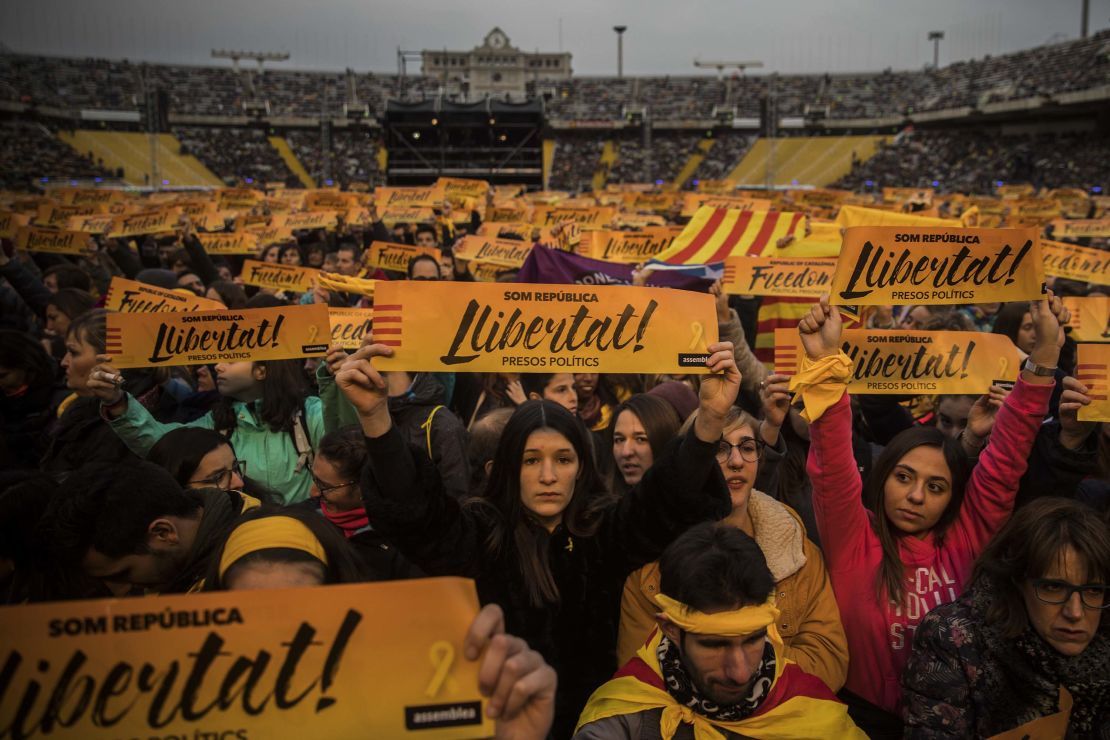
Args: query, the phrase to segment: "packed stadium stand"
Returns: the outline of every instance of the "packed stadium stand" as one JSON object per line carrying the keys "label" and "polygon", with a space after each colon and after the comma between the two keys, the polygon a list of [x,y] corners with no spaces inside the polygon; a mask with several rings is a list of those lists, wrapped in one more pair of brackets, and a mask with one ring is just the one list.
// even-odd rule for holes
{"label": "packed stadium stand", "polygon": [[49,181],[69,178],[112,179],[120,173],[109,170],[104,162],[82,155],[59,139],[55,133],[42,123],[14,120],[8,120],[0,124],[0,188],[26,188],[30,176]]}
{"label": "packed stadium stand", "polygon": [[87,152],[90,159],[103,160],[110,169],[123,169],[123,180],[128,184],[142,186],[162,185],[167,186],[199,186],[218,187],[225,184],[198,159],[182,149],[181,143],[170,134],[159,134],[156,139],[157,153],[155,159],[156,169],[152,170],[150,163],[150,140],[146,134],[135,132],[78,129],[71,132],[59,132],[59,138],[78,152]]}
{"label": "packed stadium stand", "polygon": [[180,140],[185,151],[197,157],[225,183],[233,184],[239,180],[250,180],[262,183],[279,181],[291,186],[300,184],[277,150],[270,144],[264,131],[258,129],[229,127],[175,127],[174,132]]}

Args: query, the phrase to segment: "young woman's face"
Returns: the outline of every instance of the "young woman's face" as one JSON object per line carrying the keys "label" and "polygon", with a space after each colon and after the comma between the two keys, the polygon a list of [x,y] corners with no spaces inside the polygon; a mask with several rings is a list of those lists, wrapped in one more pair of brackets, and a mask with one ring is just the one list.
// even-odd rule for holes
{"label": "young woman's face", "polygon": [[758,473],[759,463],[758,458],[754,462],[744,459],[753,457],[757,450],[756,433],[751,426],[745,425],[724,434],[722,439],[733,446],[729,448],[727,457],[721,457],[725,446],[721,446],[717,456],[717,461],[728,486],[733,509],[746,507]]}
{"label": "young woman's face", "polygon": [[225,590],[249,590],[294,588],[324,585],[325,573],[322,564],[303,562],[290,563],[284,562],[252,562],[234,566],[225,579]]}
{"label": "young woman's face", "polygon": [[600,375],[596,373],[576,373],[574,376],[574,385],[580,405],[581,405],[592,399],[595,394]]}
{"label": "young woman's face", "polygon": [[574,387],[574,375],[569,373],[562,373],[553,375],[545,387],[543,393],[543,398],[554,402],[562,406],[573,414],[577,412],[578,400]]}
{"label": "young woman's face", "polygon": [[964,396],[947,396],[938,404],[936,412],[936,427],[949,438],[957,438],[966,428],[970,411],[974,401],[971,397]]}
{"label": "young woman's face", "polygon": [[318,453],[313,460],[312,471],[313,484],[310,489],[310,497],[319,498],[322,509],[331,513],[341,513],[363,507],[358,481],[345,478],[334,463]]}
{"label": "young woman's face", "polygon": [[937,523],[945,511],[952,497],[952,475],[941,449],[933,447],[919,446],[902,456],[884,483],[884,511],[890,522],[901,532],[923,538]]}
{"label": "young woman's face", "polygon": [[96,363],[96,349],[81,338],[71,334],[65,341],[66,353],[63,358],[61,364],[66,373],[67,386],[79,395],[91,395],[86,386],[89,374]]}
{"label": "young woman's face", "polygon": [[263,261],[269,263],[275,263],[279,262],[280,256],[280,249],[276,247],[267,248],[263,253]]}
{"label": "young woman's face", "polygon": [[45,330],[47,334],[57,336],[64,336],[68,330],[71,321],[70,317],[63,313],[57,306],[50,304],[45,308]]}
{"label": "young woman's face", "polygon": [[1104,602],[1105,596],[1099,596],[1092,590],[1071,593],[1062,604],[1046,603],[1063,599],[1069,585],[1089,585],[1100,580],[1091,576],[1083,560],[1071,546],[1065,546],[1038,585],[1028,580],[1022,584],[1023,597],[1030,621],[1037,633],[1057,651],[1066,656],[1076,656],[1083,652],[1094,637],[1099,627],[1102,611],[1097,607]]}
{"label": "young woman's face", "polygon": [[242,490],[244,482],[231,446],[227,444],[221,444],[202,457],[186,485],[189,489],[213,487],[225,490]]}
{"label": "young woman's face", "polygon": [[653,454],[647,434],[639,417],[630,410],[624,410],[618,416],[614,426],[613,443],[613,455],[624,482],[631,487],[638,484],[653,463]]}
{"label": "young woman's face", "polygon": [[297,266],[301,265],[301,257],[299,252],[294,249],[287,249],[281,253],[281,258],[280,260],[282,264]]}
{"label": "young woman's face", "polygon": [[1036,340],[1036,336],[1033,322],[1030,313],[1026,312],[1023,316],[1018,329],[1016,344],[1025,354],[1030,354],[1035,346]]}
{"label": "young woman's face", "polygon": [[520,488],[522,503],[547,529],[552,530],[561,522],[563,513],[571,501],[580,469],[580,460],[571,441],[559,432],[549,429],[538,429],[530,434],[526,441],[520,469]]}

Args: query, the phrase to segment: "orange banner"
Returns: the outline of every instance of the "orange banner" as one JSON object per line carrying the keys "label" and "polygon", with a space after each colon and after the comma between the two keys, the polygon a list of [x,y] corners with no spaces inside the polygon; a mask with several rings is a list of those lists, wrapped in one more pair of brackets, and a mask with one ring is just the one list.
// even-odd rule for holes
{"label": "orange banner", "polygon": [[372,327],[373,309],[339,308],[329,307],[328,312],[331,331],[331,344],[340,346],[346,349],[356,349],[360,347],[364,338],[369,335]]}
{"label": "orange banner", "polygon": [[[1014,382],[1018,376],[1021,360],[1016,348],[1005,335],[975,332],[845,329],[842,348],[853,363],[853,372],[848,384],[848,392],[874,394],[985,394],[995,381]],[[791,375],[798,372],[804,353],[797,328],[781,328],[774,331],[776,372]]]}
{"label": "orange banner", "polygon": [[832,286],[831,302],[842,305],[960,304],[1039,299],[1043,296],[1045,287],[1044,269],[1037,230],[886,226],[882,227],[851,227],[846,230]]}
{"label": "orange banner", "polygon": [[27,226],[31,218],[29,214],[19,213],[12,211],[0,211],[0,238],[5,238],[10,239],[14,238],[20,229]]}
{"label": "orange banner", "polygon": [[129,200],[129,195],[123,191],[88,188],[65,188],[52,191],[51,195],[61,203],[68,205],[102,204],[104,205]]}
{"label": "orange banner", "polygon": [[500,206],[490,209],[488,215],[488,220],[492,222],[525,222],[531,224],[532,214],[532,207],[523,205],[518,207],[508,207]]}
{"label": "orange banner", "polygon": [[1078,344],[1076,379],[1086,386],[1091,403],[1079,409],[1078,416],[1079,421],[1110,422],[1110,344]]}
{"label": "orange banner", "polygon": [[1046,275],[1101,285],[1110,285],[1110,252],[1064,243],[1047,240],[1041,240]]}
{"label": "orange banner", "polygon": [[60,231],[30,227],[23,227],[18,230],[14,241],[17,249],[34,252],[76,255],[89,254],[91,250],[90,245],[91,238],[89,233],[75,231]]}
{"label": "orange banner", "polygon": [[260,248],[276,244],[295,241],[291,230],[283,227],[267,227],[255,231],[251,231],[257,238],[257,243]]}
{"label": "orange banner", "polygon": [[322,229],[334,229],[337,223],[338,213],[334,211],[308,211],[289,214],[282,225],[285,229],[295,230]]}
{"label": "orange banner", "polygon": [[111,279],[105,298],[105,308],[110,311],[133,313],[221,310],[225,308],[220,302],[196,296],[189,291],[168,290],[116,276]]}
{"label": "orange banner", "polygon": [[1051,221],[1052,233],[1054,239],[1071,238],[1105,237],[1110,236],[1110,218],[1101,218],[1099,219],[1075,219],[1071,220],[1059,219]]}
{"label": "orange banner", "polygon": [[287,290],[301,292],[312,290],[314,281],[321,274],[319,270],[308,267],[263,262],[256,260],[248,259],[244,261],[240,275],[244,284],[277,290]]}
{"label": "orange banner", "polygon": [[343,212],[359,205],[357,194],[325,190],[315,190],[306,193],[303,203],[305,209],[309,211],[332,210]]}
{"label": "orange banner", "polygon": [[669,227],[651,227],[637,232],[619,231],[601,231],[585,232],[577,250],[579,254],[596,259],[627,264],[638,264],[652,258],[670,246],[677,234]]}
{"label": "orange banner", "polygon": [[67,224],[71,217],[78,216],[100,215],[106,213],[107,207],[97,204],[72,206],[52,204],[43,204],[38,206],[34,220],[36,226],[48,228],[60,228]]}
{"label": "orange banner", "polygon": [[392,228],[397,224],[434,223],[438,218],[431,207],[416,207],[394,206],[379,211],[380,218],[387,227]]}
{"label": "orange banner", "polygon": [[603,229],[607,228],[616,215],[616,209],[609,207],[571,208],[548,206],[536,206],[533,213],[532,220],[533,224],[542,227],[550,227],[555,226],[565,221],[571,221],[578,224],[582,229]]}
{"label": "orange banner", "polygon": [[563,285],[394,281],[381,283],[376,290],[374,338],[395,348],[395,356],[376,363],[384,370],[492,372],[574,371],[586,367],[592,372],[705,373],[706,346],[717,341],[717,322],[712,295],[670,289],[615,286],[584,287]]}
{"label": "orange banner", "polygon": [[734,295],[793,296],[819,297],[824,293],[829,292],[837,262],[836,258],[788,258],[739,256],[726,259],[724,269],[723,288],[726,293]]}
{"label": "orange banner", "polygon": [[168,208],[155,211],[151,211],[117,217],[108,232],[109,238],[116,238],[169,232],[174,231],[182,214],[179,208]]}
{"label": "orange banner", "polygon": [[538,229],[529,222],[497,222],[489,221],[481,224],[478,229],[477,235],[514,239],[531,243],[533,233]]}
{"label": "orange banner", "polygon": [[935,188],[889,187],[883,187],[883,200],[887,203],[898,203],[905,202],[922,203],[926,205],[931,205],[935,195]]}
{"label": "orange banner", "polygon": [[231,255],[255,254],[259,248],[258,237],[255,233],[247,232],[236,232],[234,233],[197,233],[197,238],[201,243],[208,254]]}
{"label": "orange banner", "polygon": [[446,197],[444,189],[438,185],[430,187],[380,187],[375,189],[374,197],[376,206],[379,211],[391,208],[441,208]]}
{"label": "orange banner", "polygon": [[1035,189],[1033,185],[1026,183],[1020,183],[1018,184],[1000,185],[996,187],[996,194],[1002,198],[1014,198],[1031,196],[1035,193]]}
{"label": "orange banner", "polygon": [[1071,318],[1067,325],[1071,338],[1078,342],[1106,343],[1110,341],[1110,296],[1090,296],[1088,297],[1066,297],[1062,299],[1065,306],[1070,310]]}
{"label": "orange banner", "polygon": [[235,211],[204,211],[206,212],[189,217],[195,227],[200,230],[210,232],[223,232],[227,227],[227,221],[235,222],[237,214]]}
{"label": "orange banner", "polygon": [[466,236],[455,246],[454,255],[457,260],[490,264],[494,264],[504,267],[518,268],[522,266],[532,248],[532,243],[510,239],[501,239],[478,236]]}
{"label": "orange banner", "polygon": [[249,590],[140,598],[69,601],[0,608],[0,633],[8,637],[0,653],[6,679],[0,698],[0,725],[9,737],[140,738],[147,740],[237,740],[298,737],[459,739],[494,736],[478,686],[478,662],[463,659],[464,639],[479,607],[473,582],[454,577],[300,588]]}
{"label": "orange banner", "polygon": [[731,180],[724,179],[718,180],[699,180],[696,184],[696,191],[700,193],[717,194],[722,195],[732,193],[736,191],[737,183]]}
{"label": "orange banner", "polygon": [[115,215],[100,215],[74,216],[69,218],[65,224],[64,229],[70,231],[78,231],[91,234],[104,234],[110,230],[115,220]]}
{"label": "orange banner", "polygon": [[773,210],[771,200],[749,198],[736,196],[714,195],[709,193],[699,192],[697,193],[684,193],[681,215],[685,217],[692,217],[700,207],[705,206],[716,209],[721,208],[734,210],[763,211]]}
{"label": "orange banner", "polygon": [[623,205],[625,210],[636,212],[642,212],[663,214],[672,210],[677,203],[679,193],[668,192],[664,193],[623,193]]}
{"label": "orange banner", "polygon": [[373,268],[377,268],[405,273],[411,260],[418,256],[424,255],[433,257],[438,262],[440,250],[434,247],[420,247],[412,245],[374,241],[364,254],[364,264]]}
{"label": "orange banner", "polygon": [[271,308],[189,312],[111,313],[107,316],[106,350],[115,365],[120,368],[169,366],[227,362],[292,359],[326,355],[330,330],[327,306],[322,303]]}

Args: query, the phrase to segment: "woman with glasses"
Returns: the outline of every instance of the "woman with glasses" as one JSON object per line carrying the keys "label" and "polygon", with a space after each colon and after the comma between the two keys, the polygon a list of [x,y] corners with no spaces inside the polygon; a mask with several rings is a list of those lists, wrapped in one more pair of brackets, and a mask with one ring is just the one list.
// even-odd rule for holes
{"label": "woman with glasses", "polygon": [[226,491],[240,491],[250,494],[264,502],[280,502],[280,497],[262,484],[247,477],[248,461],[238,459],[234,448],[227,438],[213,430],[196,427],[180,427],[169,432],[153,445],[146,459],[167,470],[184,489],[198,489],[215,488]]}
{"label": "woman with glasses", "polygon": [[1110,605],[1110,531],[1095,511],[1076,501],[1045,497],[1019,510],[985,550],[976,564],[971,585],[957,601],[936,608],[925,617],[914,636],[914,651],[903,678],[907,738],[961,737],[986,738],[1006,733],[1006,737],[1110,738],[1110,622],[1106,610]]}
{"label": "woman with glasses", "polygon": [[[763,438],[765,431],[761,427],[781,425],[789,398],[784,384],[764,385],[765,422],[760,422],[736,406],[726,416],[722,437],[717,445],[716,459],[729,490],[732,507],[724,522],[740,529],[755,540],[763,552],[775,581],[776,606],[781,612],[777,627],[785,644],[785,655],[806,671],[822,679],[833,692],[842,687],[848,668],[847,641],[820,550],[809,540],[798,513],[754,487],[771,452]],[[651,563],[627,578],[622,598],[618,658],[623,664],[646,642],[656,625],[660,576],[658,563]]]}

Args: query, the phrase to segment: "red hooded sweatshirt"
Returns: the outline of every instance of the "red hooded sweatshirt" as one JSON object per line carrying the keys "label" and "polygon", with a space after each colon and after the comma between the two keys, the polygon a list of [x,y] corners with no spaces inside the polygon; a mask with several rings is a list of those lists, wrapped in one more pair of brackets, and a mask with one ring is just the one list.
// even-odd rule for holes
{"label": "red hooded sweatshirt", "polygon": [[891,713],[900,714],[902,673],[912,648],[913,632],[926,613],[937,606],[954,601],[964,589],[978,554],[1011,515],[1019,481],[1025,471],[1034,440],[1045,415],[1054,384],[1032,385],[1019,380],[998,414],[989,444],[983,451],[968,480],[960,513],[939,544],[931,531],[924,539],[904,535],[898,541],[906,576],[904,604],[879,603],[875,587],[882,556],[880,543],[861,497],[862,482],[853,456],[850,401],[847,394],[812,425],[807,471],[812,481],[814,510],[828,569],[848,642],[850,660],[845,688]]}

